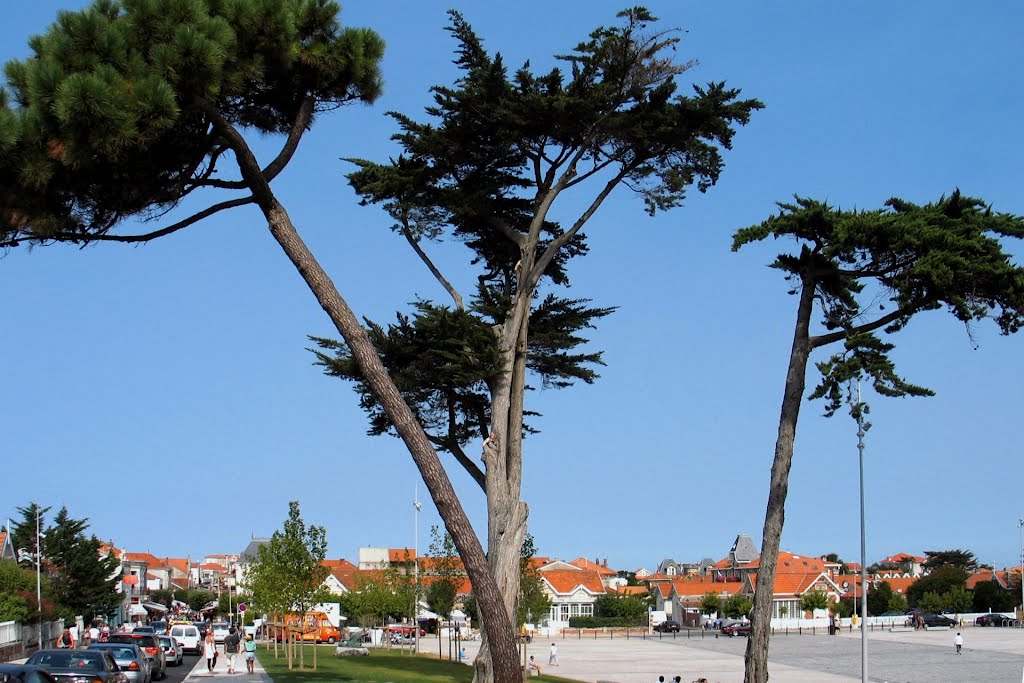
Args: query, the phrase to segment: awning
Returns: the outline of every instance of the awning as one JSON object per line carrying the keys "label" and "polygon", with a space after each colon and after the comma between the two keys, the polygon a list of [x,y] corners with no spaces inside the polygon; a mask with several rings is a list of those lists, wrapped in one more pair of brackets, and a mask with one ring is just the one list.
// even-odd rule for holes
{"label": "awning", "polygon": [[147,602],[148,603],[143,603],[143,607],[148,610],[152,610],[160,612],[165,612],[169,609],[167,607],[161,604],[157,603]]}
{"label": "awning", "polygon": [[130,616],[141,616],[147,614],[147,610],[141,605],[136,603],[132,603],[129,608],[129,612],[128,612]]}

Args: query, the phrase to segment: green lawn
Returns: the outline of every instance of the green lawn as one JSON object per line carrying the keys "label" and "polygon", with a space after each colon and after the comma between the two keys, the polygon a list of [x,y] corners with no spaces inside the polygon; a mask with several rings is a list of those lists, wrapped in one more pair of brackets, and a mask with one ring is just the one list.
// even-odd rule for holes
{"label": "green lawn", "polygon": [[[440,661],[425,654],[414,656],[408,653],[400,654],[394,651],[370,649],[370,657],[333,657],[333,648],[321,647],[317,653],[317,671],[289,671],[282,652],[276,660],[271,649],[261,648],[257,655],[260,663],[276,683],[309,683],[331,681],[358,683],[471,683],[472,671],[469,666],[447,661]],[[530,682],[549,683],[567,682],[571,679],[546,676],[528,677]],[[305,657],[307,668],[312,666],[312,646],[307,646]]]}

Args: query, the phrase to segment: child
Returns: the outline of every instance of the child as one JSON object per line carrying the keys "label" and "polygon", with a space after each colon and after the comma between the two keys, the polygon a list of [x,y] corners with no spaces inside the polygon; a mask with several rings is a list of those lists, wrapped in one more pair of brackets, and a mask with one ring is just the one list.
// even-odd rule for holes
{"label": "child", "polygon": [[254,668],[256,645],[252,635],[247,635],[244,643],[245,653],[245,658],[247,670],[250,674],[254,673]]}

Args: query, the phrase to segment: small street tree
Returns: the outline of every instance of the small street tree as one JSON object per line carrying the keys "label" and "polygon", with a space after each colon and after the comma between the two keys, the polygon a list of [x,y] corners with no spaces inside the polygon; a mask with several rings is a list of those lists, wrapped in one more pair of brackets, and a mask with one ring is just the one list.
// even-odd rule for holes
{"label": "small street tree", "polygon": [[[255,561],[247,567],[245,583],[248,591],[267,613],[294,611],[299,615],[299,626],[304,625],[306,615],[314,605],[328,598],[323,583],[329,570],[323,565],[327,547],[326,532],[322,526],[308,525],[302,519],[299,502],[290,501],[288,518],[284,523],[283,530],[275,531],[268,542],[258,547]],[[287,648],[288,664],[292,668],[291,648]],[[300,649],[300,668],[304,667],[303,653],[305,649]]]}
{"label": "small street tree", "polygon": [[810,611],[827,609],[829,606],[829,602],[827,594],[819,590],[813,590],[801,596],[800,605],[802,610],[806,612]]}
{"label": "small street tree", "polygon": [[[779,204],[779,213],[761,224],[736,231],[733,250],[769,237],[791,239],[799,246],[795,253],[780,253],[771,266],[783,272],[798,299],[796,322],[781,409],[763,532],[751,636],[747,643],[745,683],[766,683],[771,605],[799,412],[804,396],[807,368],[812,351],[841,343],[841,349],[817,365],[823,379],[809,397],[826,399],[826,415],[831,415],[842,405],[843,389],[862,376],[883,396],[927,396],[933,392],[900,378],[889,356],[893,346],[879,335],[901,331],[916,314],[944,308],[967,326],[991,317],[1004,335],[1017,332],[1024,321],[1024,270],[1014,264],[999,240],[1007,237],[1024,238],[1024,218],[995,212],[980,199],[964,197],[958,192],[922,207],[894,197],[877,211],[841,211],[819,201],[797,197],[793,203]],[[812,316],[817,309],[822,315],[820,332],[812,335]],[[854,403],[855,417],[863,411],[862,403]]]}
{"label": "small street tree", "polygon": [[703,596],[701,603],[701,610],[703,614],[710,615],[714,613],[718,613],[721,609],[721,599],[719,595],[715,593],[709,592]]}
{"label": "small street tree", "polygon": [[943,596],[944,608],[949,610],[958,615],[969,610],[972,603],[972,595],[963,586],[953,586]]}
{"label": "small street tree", "polygon": [[929,591],[924,593],[918,601],[918,606],[927,612],[940,613],[944,607],[944,600],[942,595],[934,591]]}
{"label": "small street tree", "polygon": [[746,595],[734,594],[725,601],[722,608],[724,616],[730,618],[739,618],[747,616],[750,612],[753,605],[752,601]]}
{"label": "small street tree", "polygon": [[869,616],[878,616],[890,610],[890,602],[895,594],[889,582],[883,580],[874,585],[869,584],[867,595],[867,604]]}

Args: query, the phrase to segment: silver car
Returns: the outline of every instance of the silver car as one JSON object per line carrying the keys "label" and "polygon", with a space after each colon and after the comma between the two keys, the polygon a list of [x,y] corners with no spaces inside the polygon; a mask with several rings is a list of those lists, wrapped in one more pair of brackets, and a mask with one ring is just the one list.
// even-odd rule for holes
{"label": "silver car", "polygon": [[178,666],[182,664],[184,655],[184,650],[182,646],[178,644],[174,638],[165,635],[158,636],[160,644],[165,653],[166,660],[168,665]]}
{"label": "silver car", "polygon": [[108,653],[114,660],[120,670],[130,683],[150,683],[152,680],[151,661],[138,645],[131,643],[94,643],[89,646],[88,650],[98,650]]}

